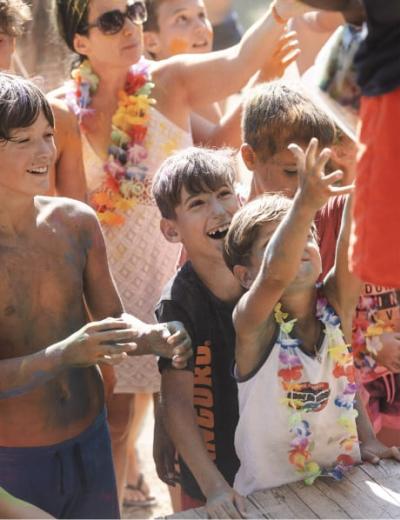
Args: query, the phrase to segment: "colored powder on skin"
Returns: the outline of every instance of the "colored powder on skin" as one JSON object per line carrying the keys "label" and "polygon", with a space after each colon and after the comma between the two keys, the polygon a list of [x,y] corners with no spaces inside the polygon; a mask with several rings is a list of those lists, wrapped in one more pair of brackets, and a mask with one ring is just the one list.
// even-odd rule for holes
{"label": "colored powder on skin", "polygon": [[172,55],[176,55],[186,53],[189,51],[189,46],[187,41],[181,38],[173,38],[171,42],[169,48],[169,50]]}

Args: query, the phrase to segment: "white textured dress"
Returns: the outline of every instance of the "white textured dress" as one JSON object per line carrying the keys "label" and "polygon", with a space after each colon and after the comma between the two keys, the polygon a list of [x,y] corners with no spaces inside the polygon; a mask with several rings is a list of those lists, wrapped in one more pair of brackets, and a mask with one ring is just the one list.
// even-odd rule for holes
{"label": "white textured dress", "polygon": [[[149,153],[145,163],[148,169],[148,173],[141,186],[142,190],[139,203],[124,214],[126,222],[121,226],[113,227],[102,225],[110,267],[126,311],[146,322],[155,322],[154,308],[161,294],[163,288],[174,272],[180,249],[179,245],[167,242],[160,231],[160,214],[151,196],[151,188],[152,178],[163,161],[176,151],[192,146],[192,138],[190,134],[174,124],[152,106],[150,110],[150,117],[145,145]],[[153,393],[159,391],[160,379],[155,356],[133,356],[115,367],[117,378],[115,393]],[[82,140],[83,157],[90,199],[92,193],[100,187],[104,178],[103,168],[104,160],[95,153],[84,134]]]}

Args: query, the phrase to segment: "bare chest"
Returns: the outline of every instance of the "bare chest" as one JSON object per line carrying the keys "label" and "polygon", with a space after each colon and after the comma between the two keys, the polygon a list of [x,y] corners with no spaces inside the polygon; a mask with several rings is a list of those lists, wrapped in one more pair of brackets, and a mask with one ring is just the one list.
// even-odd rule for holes
{"label": "bare chest", "polygon": [[0,241],[0,324],[1,358],[8,357],[35,351],[40,344],[50,342],[57,336],[61,337],[68,329],[74,327],[68,325],[69,320],[75,320],[80,311],[83,288],[83,274],[85,262],[85,254],[77,241],[66,236],[62,240],[49,230],[38,232],[30,241],[16,240],[12,243]]}

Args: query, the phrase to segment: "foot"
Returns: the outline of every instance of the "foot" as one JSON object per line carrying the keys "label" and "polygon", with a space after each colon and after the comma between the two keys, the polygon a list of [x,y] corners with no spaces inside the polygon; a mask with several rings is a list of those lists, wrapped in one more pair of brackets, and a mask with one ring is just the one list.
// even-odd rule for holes
{"label": "foot", "polygon": [[123,506],[132,508],[133,507],[139,508],[144,507],[150,507],[156,505],[156,498],[150,495],[150,490],[147,484],[144,479],[143,474],[140,474],[136,483],[127,483],[124,496]]}

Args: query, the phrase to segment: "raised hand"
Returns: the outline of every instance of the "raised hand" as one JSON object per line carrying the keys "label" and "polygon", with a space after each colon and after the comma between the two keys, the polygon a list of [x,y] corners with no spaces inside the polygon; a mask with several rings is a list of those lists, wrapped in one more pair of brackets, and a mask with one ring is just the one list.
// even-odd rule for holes
{"label": "raised hand", "polygon": [[290,32],[285,32],[280,38],[276,44],[275,49],[271,57],[260,70],[257,79],[258,82],[263,82],[282,77],[287,67],[296,60],[300,52],[299,45],[297,38],[297,34],[294,30]]}
{"label": "raised hand", "polygon": [[132,352],[137,348],[134,342],[135,332],[126,321],[119,319],[108,318],[101,321],[89,323],[73,334],[58,344],[63,352],[63,361],[68,366],[77,366],[81,367],[88,366],[99,363],[109,363],[114,364],[119,362],[126,358],[128,352]]}
{"label": "raised hand", "polygon": [[338,195],[349,194],[354,190],[354,185],[336,187],[335,183],[343,178],[343,173],[340,169],[328,175],[324,175],[324,169],[331,155],[331,149],[325,148],[320,152],[318,152],[318,139],[312,138],[305,152],[298,144],[289,144],[289,148],[295,156],[297,160],[299,187],[297,196],[312,209],[316,211],[324,205],[330,197]]}

